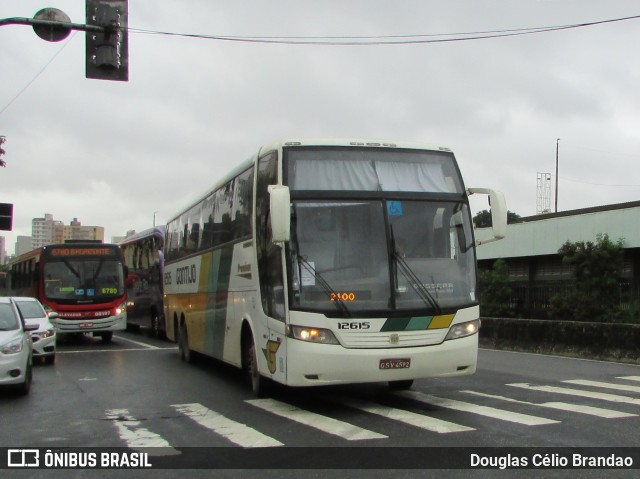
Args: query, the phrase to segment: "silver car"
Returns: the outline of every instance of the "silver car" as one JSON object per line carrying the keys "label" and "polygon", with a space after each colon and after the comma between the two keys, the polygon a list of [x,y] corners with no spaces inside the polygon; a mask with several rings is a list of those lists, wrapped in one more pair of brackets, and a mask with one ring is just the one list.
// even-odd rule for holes
{"label": "silver car", "polygon": [[37,325],[26,325],[12,299],[5,297],[0,297],[0,386],[8,385],[16,387],[24,394],[28,394],[31,386],[33,358],[32,343],[29,332],[38,329]]}
{"label": "silver car", "polygon": [[16,305],[25,323],[30,324],[38,324],[38,329],[32,332],[31,336],[33,344],[33,354],[34,358],[42,358],[46,364],[52,364],[55,362],[57,335],[56,327],[52,323],[49,316],[39,301],[32,297],[13,297],[12,299]]}

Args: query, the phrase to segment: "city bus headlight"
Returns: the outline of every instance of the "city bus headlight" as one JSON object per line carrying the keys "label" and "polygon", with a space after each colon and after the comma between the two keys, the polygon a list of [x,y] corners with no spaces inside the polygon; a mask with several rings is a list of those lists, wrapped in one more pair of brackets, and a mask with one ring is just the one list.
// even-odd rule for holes
{"label": "city bus headlight", "polygon": [[125,312],[126,312],[126,303],[122,303],[115,311],[116,315],[119,315]]}
{"label": "city bus headlight", "polygon": [[467,322],[453,325],[450,330],[445,339],[446,340],[456,339],[465,337],[470,336],[477,333],[480,327],[480,320],[474,320]]}
{"label": "city bus headlight", "polygon": [[325,329],[309,327],[293,326],[289,326],[290,336],[299,340],[324,344],[331,344],[338,345],[339,343],[332,331]]}

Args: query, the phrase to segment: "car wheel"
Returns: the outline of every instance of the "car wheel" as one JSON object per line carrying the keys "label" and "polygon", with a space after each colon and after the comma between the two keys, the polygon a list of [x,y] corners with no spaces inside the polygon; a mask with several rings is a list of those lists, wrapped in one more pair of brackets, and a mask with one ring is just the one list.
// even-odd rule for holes
{"label": "car wheel", "polygon": [[56,356],[55,357],[55,354],[48,356],[44,357],[44,360],[45,364],[52,365],[55,363]]}
{"label": "car wheel", "polygon": [[30,390],[32,381],[32,366],[31,361],[29,361],[26,368],[25,379],[23,383],[19,386],[19,392],[24,395],[28,394]]}

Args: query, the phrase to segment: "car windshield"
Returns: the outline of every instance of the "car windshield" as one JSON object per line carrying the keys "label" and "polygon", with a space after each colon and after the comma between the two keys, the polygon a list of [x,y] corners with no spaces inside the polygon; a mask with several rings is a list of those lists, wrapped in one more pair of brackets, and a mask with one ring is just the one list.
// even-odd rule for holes
{"label": "car windshield", "polygon": [[23,318],[26,319],[45,318],[46,314],[43,308],[39,304],[34,301],[16,301],[16,304],[21,313]]}
{"label": "car windshield", "polygon": [[14,310],[10,304],[2,303],[0,306],[0,331],[9,331],[18,329],[19,325],[16,315]]}

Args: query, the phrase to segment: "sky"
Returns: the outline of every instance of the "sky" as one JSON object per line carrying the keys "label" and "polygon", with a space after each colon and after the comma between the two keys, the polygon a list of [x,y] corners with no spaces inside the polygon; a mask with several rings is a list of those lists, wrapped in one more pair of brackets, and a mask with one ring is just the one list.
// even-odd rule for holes
{"label": "sky", "polygon": [[[1,232],[11,255],[17,235],[31,235],[31,219],[48,213],[68,225],[75,217],[84,225],[104,226],[106,239],[164,223],[262,145],[284,138],[363,138],[417,141],[453,149],[467,187],[490,187],[504,192],[509,210],[526,217],[537,213],[537,173],[550,173],[551,209],[555,209],[556,151],[558,159],[558,211],[640,200],[640,63],[637,46],[640,36],[640,18],[532,34],[429,43],[424,40],[463,38],[431,35],[504,31],[591,23],[640,15],[638,0],[286,0],[219,1],[215,0],[129,0],[129,82],[85,79],[85,32],[73,32],[65,41],[50,43],[40,39],[29,25],[0,26],[0,135],[5,136],[6,168],[0,168],[0,202],[14,204],[13,232]],[[54,7],[64,11],[74,23],[85,23],[85,0],[1,0],[0,18],[33,17],[41,8]],[[160,32],[213,37],[286,37],[286,44],[244,42],[153,33]],[[473,213],[487,208],[486,201],[472,200]]]}

